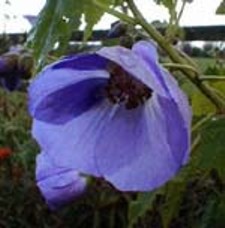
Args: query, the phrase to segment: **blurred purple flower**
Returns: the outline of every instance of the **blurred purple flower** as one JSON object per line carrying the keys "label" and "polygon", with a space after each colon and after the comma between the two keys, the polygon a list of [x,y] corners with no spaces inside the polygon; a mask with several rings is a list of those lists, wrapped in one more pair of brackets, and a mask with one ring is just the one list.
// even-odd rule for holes
{"label": "blurred purple flower", "polygon": [[13,53],[7,53],[7,54],[0,56],[0,82],[1,86],[10,91],[14,91],[15,90],[19,87],[20,83],[21,72],[18,69],[18,55]]}
{"label": "blurred purple flower", "polygon": [[[133,46],[132,50],[120,46],[103,48],[96,52],[66,57],[51,65],[46,67],[33,82],[29,89],[29,110],[34,119],[33,124],[33,135],[37,140],[41,147],[58,167],[65,167],[86,174],[104,178],[113,184],[117,189],[125,191],[148,191],[160,186],[173,177],[187,161],[190,147],[190,132],[191,112],[186,98],[171,75],[159,65],[156,47],[151,42],[141,41]],[[39,166],[44,165],[39,160]]]}
{"label": "blurred purple flower", "polygon": [[86,181],[84,177],[80,177],[77,172],[71,169],[56,166],[49,158],[47,153],[43,152],[37,156],[37,167],[36,172],[37,180],[37,184],[44,196],[50,208],[54,210],[57,209],[65,204],[78,197],[84,192],[86,185]]}

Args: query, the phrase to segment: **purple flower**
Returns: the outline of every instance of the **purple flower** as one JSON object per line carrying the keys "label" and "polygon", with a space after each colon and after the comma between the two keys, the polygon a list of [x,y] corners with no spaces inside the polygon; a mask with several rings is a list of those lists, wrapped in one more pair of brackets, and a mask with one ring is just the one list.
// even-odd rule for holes
{"label": "purple flower", "polygon": [[[42,148],[56,165],[77,171],[77,172],[104,178],[111,183],[118,189],[125,191],[149,191],[162,185],[176,174],[182,165],[187,162],[190,144],[190,132],[191,112],[186,98],[171,75],[159,65],[156,47],[150,42],[141,41],[133,46],[132,50],[120,46],[103,48],[94,53],[71,56],[63,59],[46,67],[32,83],[29,89],[30,100],[29,105],[30,112],[34,119],[33,126],[33,134]],[[41,168],[42,164],[40,160],[38,164]]]}
{"label": "purple flower", "polygon": [[84,177],[80,177],[77,172],[71,169],[66,168],[57,166],[52,162],[47,153],[43,152],[37,156],[37,170],[36,168],[37,183],[38,186],[42,192],[48,204],[51,209],[57,209],[65,204],[70,201],[80,196],[84,192],[86,185],[86,181]]}

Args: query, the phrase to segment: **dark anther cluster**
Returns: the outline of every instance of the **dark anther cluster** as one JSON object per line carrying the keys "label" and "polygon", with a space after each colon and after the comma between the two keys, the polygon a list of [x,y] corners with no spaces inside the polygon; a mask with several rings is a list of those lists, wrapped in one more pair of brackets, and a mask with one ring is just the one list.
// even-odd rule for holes
{"label": "dark anther cluster", "polygon": [[111,102],[115,104],[118,103],[124,103],[126,108],[128,109],[132,109],[137,107],[138,105],[142,104],[151,97],[152,93],[152,90],[140,81],[127,72],[121,67],[118,65],[114,63],[110,63],[108,67],[108,70],[110,74],[110,78],[108,83],[106,87],[106,90],[107,96]]}

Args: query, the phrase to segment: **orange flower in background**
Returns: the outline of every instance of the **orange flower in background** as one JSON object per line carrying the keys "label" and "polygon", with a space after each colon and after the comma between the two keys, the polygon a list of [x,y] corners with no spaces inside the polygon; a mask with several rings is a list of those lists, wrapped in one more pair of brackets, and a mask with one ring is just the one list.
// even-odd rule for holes
{"label": "orange flower in background", "polygon": [[10,148],[6,147],[2,147],[1,149],[0,147],[0,160],[3,160],[7,158],[12,154],[12,150]]}

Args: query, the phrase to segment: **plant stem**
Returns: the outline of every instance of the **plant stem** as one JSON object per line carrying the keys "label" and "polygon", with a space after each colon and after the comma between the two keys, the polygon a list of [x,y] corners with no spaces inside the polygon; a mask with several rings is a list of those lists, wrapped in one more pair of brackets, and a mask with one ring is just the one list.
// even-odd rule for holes
{"label": "plant stem", "polygon": [[186,5],[186,1],[182,1],[182,5],[177,17],[177,25],[178,25],[182,16]]}
{"label": "plant stem", "polygon": [[199,144],[201,140],[201,136],[199,133],[193,141],[191,147],[191,153],[193,153],[195,151]]}
{"label": "plant stem", "polygon": [[208,76],[204,75],[202,76],[201,76],[198,78],[202,81],[225,81],[225,76],[211,75]]}
{"label": "plant stem", "polygon": [[194,132],[204,125],[207,121],[211,120],[214,115],[215,114],[211,113],[207,115],[198,121],[192,128],[192,134]]}
{"label": "plant stem", "polygon": [[195,68],[191,66],[186,64],[185,66],[185,64],[171,63],[163,63],[162,65],[166,68],[174,70],[177,70],[186,69],[191,71],[197,75],[199,74],[199,73],[196,68]]}

